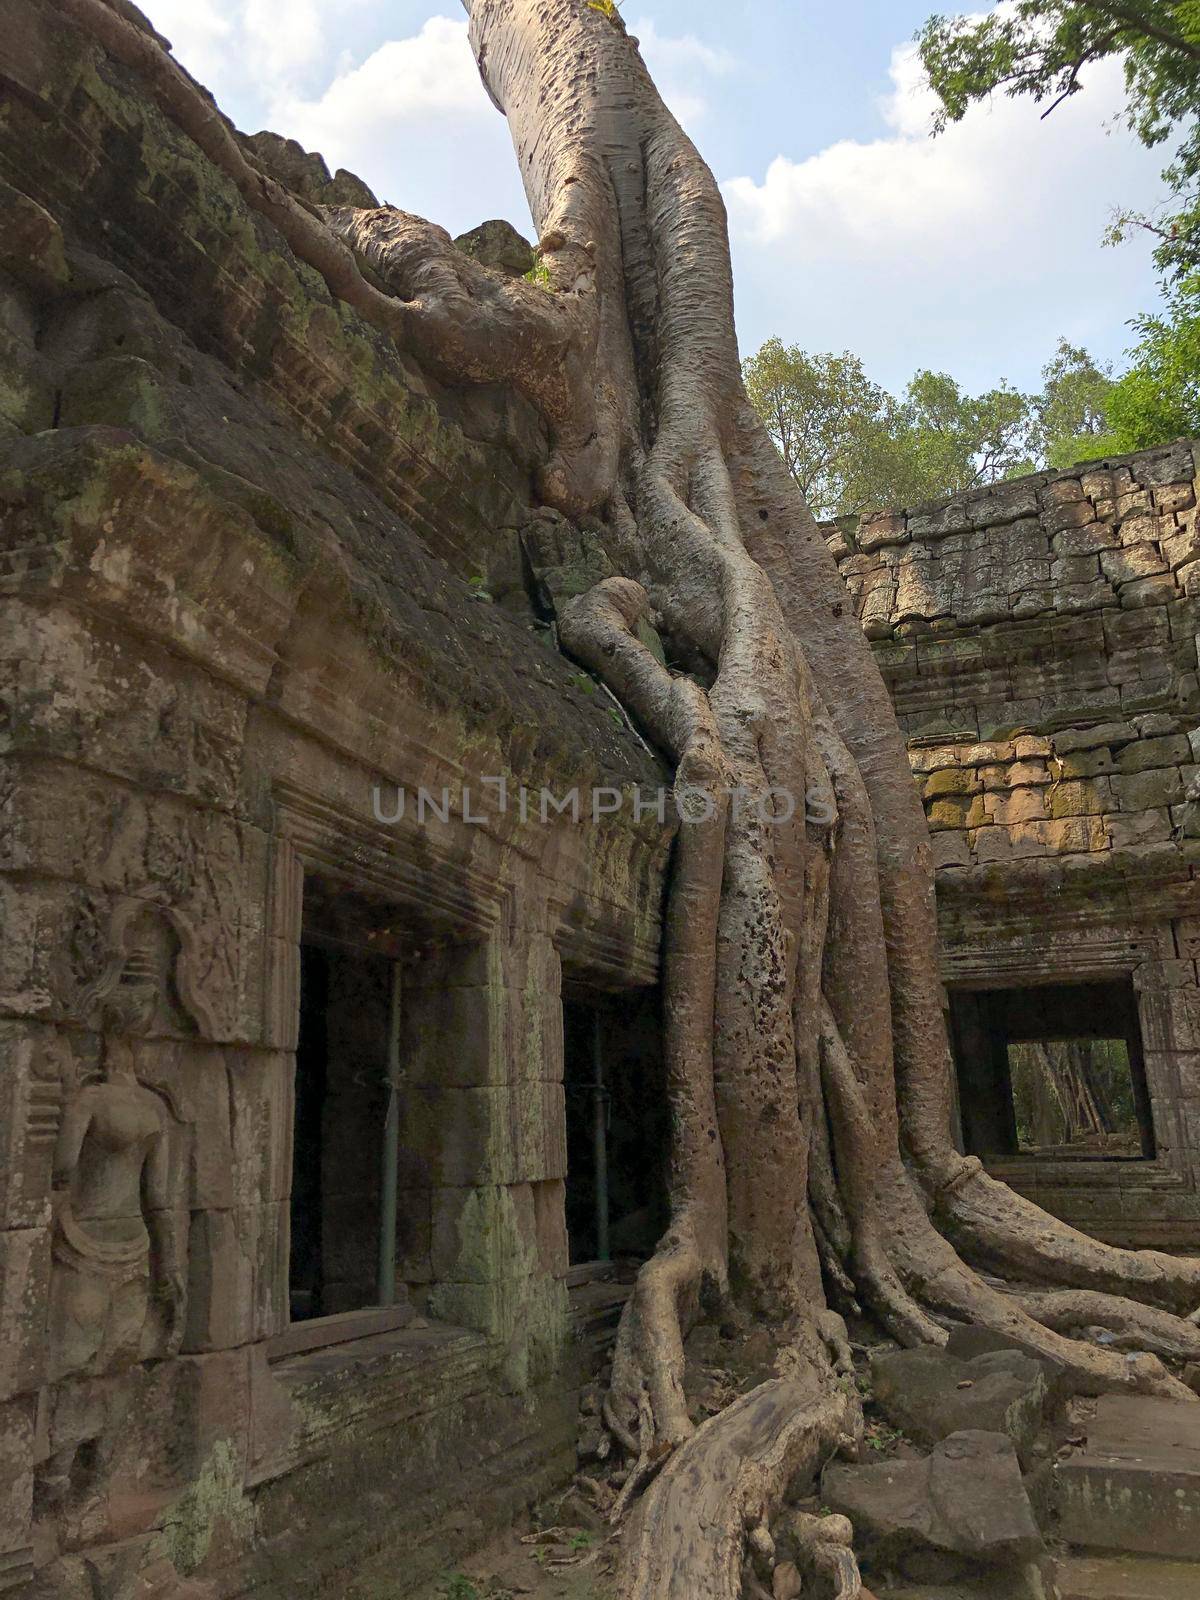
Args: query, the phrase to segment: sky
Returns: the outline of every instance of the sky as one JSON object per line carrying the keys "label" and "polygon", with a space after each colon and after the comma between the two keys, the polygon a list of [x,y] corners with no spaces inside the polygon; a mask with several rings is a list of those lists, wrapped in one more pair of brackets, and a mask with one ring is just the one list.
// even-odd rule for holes
{"label": "sky", "polygon": [[[748,355],[773,333],[805,350],[855,351],[873,379],[897,391],[921,367],[949,372],[975,392],[1003,379],[1032,390],[1060,335],[1117,364],[1132,338],[1127,321],[1156,304],[1148,244],[1102,247],[1105,223],[1115,206],[1149,207],[1161,194],[1162,152],[1145,151],[1120,125],[1120,68],[1103,62],[1085,78],[1085,89],[1043,122],[1032,102],[998,97],[934,140],[930,135],[933,100],[911,43],[933,0],[625,0],[623,12],[663,93],[719,180],[728,206],[740,347]],[[486,96],[467,45],[465,16],[452,0],[141,0],[179,58],[245,132],[271,127],[360,175],[381,198],[459,232],[498,215],[533,233],[505,124]]]}

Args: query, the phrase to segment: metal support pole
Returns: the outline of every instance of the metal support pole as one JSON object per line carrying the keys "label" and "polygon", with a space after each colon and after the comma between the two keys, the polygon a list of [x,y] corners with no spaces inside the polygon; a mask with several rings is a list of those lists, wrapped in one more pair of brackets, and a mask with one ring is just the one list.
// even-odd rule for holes
{"label": "metal support pole", "polygon": [[593,1043],[593,1133],[594,1151],[597,1261],[610,1260],[609,1227],[609,1201],[607,1147],[608,1096],[604,1081],[600,1008],[594,1010]]}
{"label": "metal support pole", "polygon": [[379,1303],[384,1306],[394,1305],[396,1296],[396,1276],[397,1206],[399,1164],[399,1098],[401,1078],[400,1032],[402,993],[402,966],[400,960],[393,960],[392,965],[386,1080],[387,1101],[383,1133],[378,1278]]}

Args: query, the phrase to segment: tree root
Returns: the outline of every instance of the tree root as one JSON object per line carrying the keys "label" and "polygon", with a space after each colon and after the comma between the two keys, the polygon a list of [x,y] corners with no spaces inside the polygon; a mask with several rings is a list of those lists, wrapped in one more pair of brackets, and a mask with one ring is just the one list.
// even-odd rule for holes
{"label": "tree root", "polygon": [[1107,1342],[1122,1350],[1146,1351],[1166,1359],[1200,1361],[1200,1329],[1184,1318],[1122,1298],[1091,1291],[1021,1293],[1018,1298],[1023,1310],[1038,1323],[1061,1334],[1092,1328],[1105,1330],[1111,1337]]}
{"label": "tree root", "polygon": [[743,1554],[749,1534],[770,1524],[792,1479],[815,1472],[853,1425],[850,1417],[858,1402],[837,1388],[824,1361],[799,1358],[795,1374],[766,1382],[703,1424],[669,1459],[640,1503],[626,1535],[617,1591],[620,1600],[736,1600],[741,1595]]}
{"label": "tree root", "polygon": [[834,1600],[856,1600],[863,1593],[861,1578],[852,1548],[853,1528],[848,1519],[840,1515],[820,1517],[797,1512],[787,1519],[787,1529],[798,1547],[797,1566],[807,1566],[830,1581]]}
{"label": "tree root", "polygon": [[1191,1313],[1200,1301],[1200,1259],[1174,1256],[1152,1250],[1132,1251],[1105,1244],[1048,1215],[1009,1187],[988,1176],[977,1160],[968,1165],[955,1153],[952,1173],[935,1194],[935,1207],[949,1234],[967,1258],[1006,1277],[1132,1298],[1182,1314]]}

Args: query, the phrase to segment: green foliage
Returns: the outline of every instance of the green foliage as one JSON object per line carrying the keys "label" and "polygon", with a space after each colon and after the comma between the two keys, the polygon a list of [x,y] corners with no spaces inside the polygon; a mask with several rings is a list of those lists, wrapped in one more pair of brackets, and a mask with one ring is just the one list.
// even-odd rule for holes
{"label": "green foliage", "polygon": [[749,398],[770,433],[791,475],[819,515],[858,508],[872,431],[883,428],[889,397],[866,377],[861,361],[850,353],[811,355],[774,337],[743,363],[743,376]]}
{"label": "green foliage", "polygon": [[539,259],[534,264],[530,270],[524,274],[524,280],[548,292],[552,292],[552,284],[549,270],[545,263]]}
{"label": "green foliage", "polygon": [[482,1600],[479,1589],[464,1573],[447,1573],[441,1581],[441,1590],[444,1600]]}
{"label": "green foliage", "polygon": [[832,517],[941,498],[1033,467],[1029,446],[1031,401],[1004,383],[978,396],[968,395],[950,375],[925,371],[916,374],[900,397],[894,397],[867,378],[860,359],[849,353],[812,355],[773,338],[743,364],[747,394],[817,516]]}
{"label": "green foliage", "polygon": [[1053,358],[1043,369],[1043,391],[1033,401],[1029,444],[1034,456],[1051,468],[1064,469],[1082,460],[1120,453],[1122,447],[1110,427],[1107,407],[1115,386],[1110,367],[1098,365],[1086,350],[1060,338]]}
{"label": "green foliage", "polygon": [[1134,325],[1140,336],[1138,344],[1130,351],[1131,367],[1114,385],[1106,401],[1106,414],[1117,449],[1126,451],[1154,446],[1178,437],[1193,437],[1200,433],[1200,278],[1185,279],[1163,316],[1138,318]]}
{"label": "green foliage", "polygon": [[1033,469],[1028,447],[1029,399],[1005,383],[972,398],[950,375],[922,370],[910,382],[900,403],[893,408],[885,446],[880,452],[870,486],[873,502],[881,505],[885,491],[894,484],[901,489],[901,503],[910,504],[929,499],[938,499]]}
{"label": "green foliage", "polygon": [[1088,65],[1112,56],[1124,62],[1127,125],[1147,147],[1178,139],[1176,154],[1164,175],[1180,204],[1176,215],[1155,219],[1132,210],[1117,214],[1109,238],[1121,239],[1133,228],[1148,228],[1159,238],[1155,259],[1164,276],[1175,279],[1200,265],[1200,0],[1021,0],[985,16],[932,16],[918,35],[919,50],[940,103],[937,126],[961,119],[970,105],[1000,91],[1012,96],[1026,95],[1047,107],[1044,115],[1084,88]]}

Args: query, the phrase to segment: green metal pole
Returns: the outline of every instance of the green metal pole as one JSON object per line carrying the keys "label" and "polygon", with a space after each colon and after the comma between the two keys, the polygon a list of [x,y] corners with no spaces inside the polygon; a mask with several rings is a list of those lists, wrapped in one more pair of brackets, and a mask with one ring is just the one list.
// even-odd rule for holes
{"label": "green metal pole", "polygon": [[607,1148],[607,1093],[604,1080],[601,1030],[601,1012],[598,1006],[594,1012],[593,1043],[593,1140],[594,1150],[597,1260],[605,1262],[610,1260],[609,1222],[609,1198]]}
{"label": "green metal pole", "polygon": [[383,1134],[380,1231],[379,1239],[378,1289],[380,1305],[389,1306],[395,1304],[396,1280],[397,1203],[399,1166],[399,1098],[401,1074],[400,1037],[402,990],[402,963],[395,959],[392,963],[386,1082],[387,1102]]}

